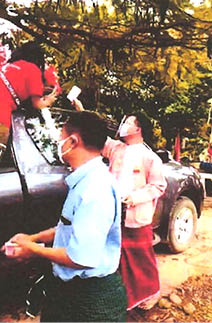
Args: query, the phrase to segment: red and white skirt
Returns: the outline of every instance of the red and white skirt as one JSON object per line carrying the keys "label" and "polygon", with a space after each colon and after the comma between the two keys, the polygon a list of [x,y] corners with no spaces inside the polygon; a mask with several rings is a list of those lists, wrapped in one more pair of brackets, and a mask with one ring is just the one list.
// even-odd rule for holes
{"label": "red and white skirt", "polygon": [[128,299],[128,304],[127,311],[150,299],[160,292],[160,288],[159,277],[154,250],[152,246],[152,239],[153,235],[151,224],[143,227],[137,228],[130,228],[122,227],[122,250],[120,264],[119,269],[125,286]]}

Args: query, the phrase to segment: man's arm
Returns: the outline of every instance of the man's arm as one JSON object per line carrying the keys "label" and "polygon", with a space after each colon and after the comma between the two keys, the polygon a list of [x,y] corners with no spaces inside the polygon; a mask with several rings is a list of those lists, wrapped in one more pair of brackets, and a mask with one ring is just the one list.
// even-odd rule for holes
{"label": "man's arm", "polygon": [[17,248],[17,253],[14,254],[13,257],[22,259],[26,259],[34,257],[40,257],[45,258],[55,263],[65,266],[78,269],[80,268],[84,268],[86,267],[77,264],[72,261],[67,254],[65,248],[60,248],[44,247],[34,242],[20,240],[19,239],[18,244],[21,248],[18,250]]}
{"label": "man's arm", "polygon": [[21,233],[19,233],[13,236],[9,241],[11,242],[18,243],[19,240],[25,240],[33,242],[37,242],[50,243],[53,241],[55,235],[56,229],[57,228],[49,228],[51,229],[44,230],[38,233],[30,235]]}
{"label": "man's arm", "polygon": [[45,258],[53,262],[60,264],[64,266],[75,268],[84,268],[84,267],[74,263],[68,256],[65,248],[57,248],[45,247],[35,242],[41,242],[48,243],[53,241],[55,234],[56,229],[52,228],[32,235],[22,234],[18,234],[11,238],[10,241],[17,244],[17,247],[14,248],[14,253],[8,257],[20,259],[27,259],[35,257],[40,257]]}

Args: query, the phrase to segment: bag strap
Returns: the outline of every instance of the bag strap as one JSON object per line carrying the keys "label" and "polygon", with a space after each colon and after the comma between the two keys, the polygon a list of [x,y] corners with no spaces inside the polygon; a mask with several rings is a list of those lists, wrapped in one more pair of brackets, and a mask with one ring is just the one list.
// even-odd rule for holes
{"label": "bag strap", "polygon": [[20,107],[21,102],[14,89],[11,84],[6,77],[4,73],[0,71],[0,76],[2,80],[8,89],[15,102],[18,108],[19,105]]}

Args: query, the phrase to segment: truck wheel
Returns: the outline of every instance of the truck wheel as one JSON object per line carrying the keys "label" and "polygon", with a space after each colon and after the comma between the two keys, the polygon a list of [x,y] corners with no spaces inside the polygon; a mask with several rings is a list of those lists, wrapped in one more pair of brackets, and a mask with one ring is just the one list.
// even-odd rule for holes
{"label": "truck wheel", "polygon": [[175,253],[179,253],[185,251],[190,245],[195,236],[197,224],[197,211],[195,206],[191,199],[186,197],[182,197],[178,200],[177,200],[172,209],[170,214],[168,232],[168,242],[170,250]]}

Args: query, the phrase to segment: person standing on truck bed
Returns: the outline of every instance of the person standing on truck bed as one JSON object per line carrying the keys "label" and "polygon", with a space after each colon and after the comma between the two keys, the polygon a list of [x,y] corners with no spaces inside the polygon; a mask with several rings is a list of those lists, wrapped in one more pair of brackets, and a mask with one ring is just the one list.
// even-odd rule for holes
{"label": "person standing on truck bed", "polygon": [[31,100],[31,105],[36,109],[42,109],[50,106],[56,101],[56,95],[60,92],[56,83],[52,91],[49,95],[44,95],[45,85],[45,65],[44,52],[39,44],[34,41],[29,41],[13,51],[9,60],[2,66],[0,76],[0,100],[1,104],[0,123],[0,143],[6,144],[8,139],[10,126],[11,126],[11,114],[13,110],[17,109],[17,103],[14,97],[11,93],[11,89],[9,89],[5,82],[5,78],[14,91],[16,96],[21,103],[29,99]]}

